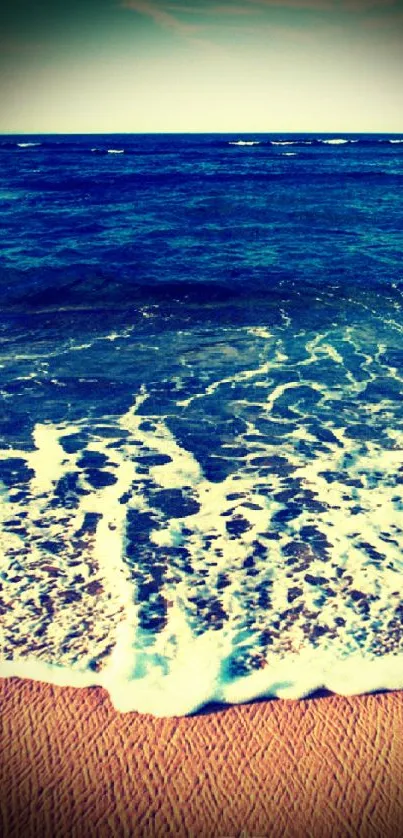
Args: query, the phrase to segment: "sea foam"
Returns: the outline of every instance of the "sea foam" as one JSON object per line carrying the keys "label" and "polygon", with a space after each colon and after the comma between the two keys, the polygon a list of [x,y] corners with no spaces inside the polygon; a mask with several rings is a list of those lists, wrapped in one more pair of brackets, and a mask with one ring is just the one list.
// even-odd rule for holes
{"label": "sea foam", "polygon": [[[143,386],[129,411],[80,441],[86,425],[62,423],[36,424],[32,451],[2,451],[2,474],[6,487],[3,506],[2,575],[5,599],[12,607],[5,615],[1,673],[78,686],[99,684],[108,690],[116,709],[172,716],[191,713],[210,701],[237,703],[263,696],[298,698],[322,687],[344,694],[403,687],[403,654],[399,638],[386,626],[400,606],[402,572],[400,516],[395,477],[401,464],[400,433],[389,428],[390,448],[382,449],[369,438],[364,444],[331,419],[340,398],[336,375],[345,375],[343,354],[321,334],[308,341],[299,379],[272,381],[280,364],[288,364],[288,354],[269,330],[250,330],[250,340],[262,342],[261,363],[218,378],[178,401],[178,409],[193,412],[233,386],[238,391],[232,410],[248,422],[222,446],[230,459],[243,451],[239,465],[218,482],[207,476],[197,457],[176,438],[164,417],[148,416],[149,391]],[[278,422],[279,405],[285,403],[303,411],[305,420],[292,429],[286,417],[281,451],[257,429]],[[310,411],[319,398],[333,405],[317,441]],[[326,389],[313,373],[323,362],[334,369],[334,390]],[[376,357],[362,357],[362,377],[372,376]],[[357,399],[366,383],[352,376],[349,395]],[[345,333],[352,350],[359,336]]]}

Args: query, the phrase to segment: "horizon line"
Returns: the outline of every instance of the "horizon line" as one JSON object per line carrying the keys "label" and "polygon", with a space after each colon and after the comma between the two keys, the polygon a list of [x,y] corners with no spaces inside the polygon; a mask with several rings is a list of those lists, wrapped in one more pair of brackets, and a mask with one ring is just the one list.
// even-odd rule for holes
{"label": "horizon line", "polygon": [[193,130],[175,131],[177,130],[145,131],[101,131],[97,130],[93,131],[48,131],[6,130],[0,131],[0,137],[7,136],[124,136],[131,136],[135,135],[139,136],[192,135],[204,136],[211,135],[226,135],[231,136],[237,134],[260,135],[278,135],[282,134],[293,135],[303,134],[306,135],[314,135],[318,134],[329,135],[347,134],[354,135],[379,136],[398,135],[403,136],[403,129],[399,131],[385,130],[387,131],[367,131],[363,130],[357,131],[345,129],[335,130],[332,131],[319,129],[314,131],[295,130],[262,130],[240,129],[238,130],[224,130],[226,131],[213,130],[201,131]]}

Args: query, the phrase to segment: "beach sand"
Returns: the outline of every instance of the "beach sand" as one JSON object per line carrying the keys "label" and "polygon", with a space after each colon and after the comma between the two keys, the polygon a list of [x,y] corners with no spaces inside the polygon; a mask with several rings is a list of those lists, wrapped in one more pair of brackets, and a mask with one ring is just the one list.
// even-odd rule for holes
{"label": "beach sand", "polygon": [[59,836],[196,836],[220,838],[227,836],[281,836],[285,838],[332,838],[348,836],[398,836],[403,834],[403,692],[384,693],[348,698],[331,695],[300,701],[273,700],[232,707],[209,708],[199,715],[174,719],[157,719],[135,713],[117,714],[103,689],[70,689],[10,678],[0,683],[1,711],[0,778],[3,838],[29,836],[52,838]]}

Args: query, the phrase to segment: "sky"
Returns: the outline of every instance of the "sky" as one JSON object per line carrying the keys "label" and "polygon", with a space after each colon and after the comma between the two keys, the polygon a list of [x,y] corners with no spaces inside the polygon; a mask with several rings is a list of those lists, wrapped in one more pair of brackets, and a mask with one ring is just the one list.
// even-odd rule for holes
{"label": "sky", "polygon": [[380,132],[403,133],[403,0],[3,0],[0,16],[0,132],[30,133],[167,132]]}

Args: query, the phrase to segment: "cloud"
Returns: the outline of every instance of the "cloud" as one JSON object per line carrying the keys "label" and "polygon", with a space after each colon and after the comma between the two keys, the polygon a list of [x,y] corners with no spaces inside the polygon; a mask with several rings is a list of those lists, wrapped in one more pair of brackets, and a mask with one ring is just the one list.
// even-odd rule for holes
{"label": "cloud", "polygon": [[305,11],[321,11],[332,10],[334,6],[333,0],[245,0],[253,6],[258,7],[262,10],[265,10],[273,8],[284,8]]}
{"label": "cloud", "polygon": [[159,25],[172,30],[184,36],[190,36],[200,31],[200,26],[196,24],[189,24],[181,20],[169,11],[170,7],[169,3],[158,5],[147,0],[123,0],[120,4],[122,8],[130,9],[146,16],[152,19]]}
{"label": "cloud", "polygon": [[[384,10],[387,14],[390,9],[398,10],[402,0],[243,0],[242,4],[231,2],[220,2],[214,5],[208,5],[200,0],[191,2],[183,2],[172,0],[121,0],[120,5],[124,8],[131,9],[152,19],[160,26],[173,30],[180,34],[187,36],[198,33],[207,25],[211,24],[211,19],[215,17],[236,18],[245,18],[263,14],[272,9],[284,9],[302,12],[327,12],[331,14],[343,13],[364,14],[368,12],[378,12],[380,16]],[[189,23],[183,16],[199,17],[199,23]]]}
{"label": "cloud", "polygon": [[[156,2],[148,2],[148,0],[120,0],[120,7],[137,12],[153,20],[157,25],[173,32],[189,42],[194,46],[200,47],[203,50],[207,49],[211,51],[222,53],[222,46],[204,36],[209,27],[207,22],[199,23],[189,23],[182,20],[173,12],[189,12],[189,6],[183,7],[178,4],[162,1],[158,6]],[[191,10],[203,16],[204,8],[197,8],[195,3]]]}
{"label": "cloud", "polygon": [[[203,49],[220,50],[228,48],[228,43],[223,46],[221,35],[224,25],[227,33],[233,29],[239,44],[239,32],[247,37],[263,35],[308,41],[317,37],[317,25],[333,31],[341,31],[346,23],[346,18],[368,30],[372,29],[390,27],[389,21],[394,18],[397,26],[401,25],[402,0],[243,0],[242,6],[233,0],[220,0],[215,4],[206,4],[204,0],[125,0],[119,0],[120,7],[136,12],[150,19],[162,29],[169,30],[190,43]],[[270,15],[271,10],[288,10],[288,21],[281,22]],[[315,22],[315,26],[301,26],[301,16],[305,13],[309,14],[308,24]],[[297,16],[292,16],[293,10]],[[316,19],[311,17],[316,14]]]}
{"label": "cloud", "polygon": [[209,20],[212,16],[221,15],[248,17],[255,14],[259,14],[261,10],[258,7],[258,3],[254,9],[251,5],[235,5],[231,3],[224,3],[210,6],[194,4],[190,6],[178,3],[169,4],[169,10],[187,14],[203,16]]}
{"label": "cloud", "polygon": [[363,12],[375,10],[380,11],[399,6],[399,0],[342,0],[342,9],[355,12]]}
{"label": "cloud", "polygon": [[358,12],[364,12],[376,9],[380,11],[386,8],[397,7],[399,4],[399,0],[244,0],[249,6],[262,9],[281,8],[293,9],[303,11],[318,11],[341,12],[349,11]]}

